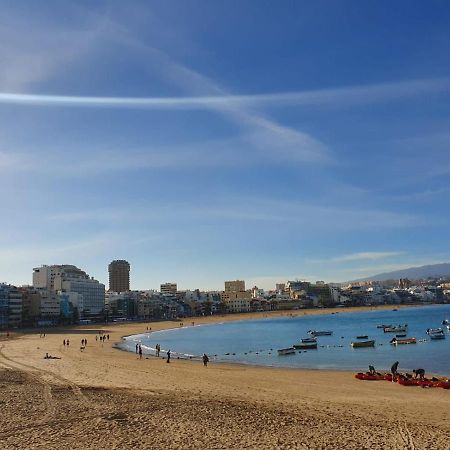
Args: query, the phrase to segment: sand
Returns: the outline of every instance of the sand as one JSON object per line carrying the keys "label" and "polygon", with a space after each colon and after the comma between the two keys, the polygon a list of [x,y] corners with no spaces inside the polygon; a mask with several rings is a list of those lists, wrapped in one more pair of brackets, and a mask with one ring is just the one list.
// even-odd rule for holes
{"label": "sand", "polygon": [[[146,324],[124,324],[102,328],[111,338],[102,345],[94,339],[99,327],[81,327],[51,331],[42,339],[37,332],[13,336],[0,342],[0,449],[7,449],[185,449],[450,449],[450,390],[406,387],[386,382],[367,382],[356,380],[353,373],[291,369],[283,369],[212,363],[206,368],[198,361],[173,360],[169,365],[162,358],[150,357],[139,360],[137,355],[115,349],[112,345],[126,335],[145,332],[148,324],[154,330],[179,326],[178,321]],[[185,324],[253,318],[264,314],[247,315],[185,320]],[[88,338],[88,347],[80,352],[81,338]],[[46,352],[61,359],[48,360],[43,358]],[[70,339],[70,348],[63,348],[62,339]]]}

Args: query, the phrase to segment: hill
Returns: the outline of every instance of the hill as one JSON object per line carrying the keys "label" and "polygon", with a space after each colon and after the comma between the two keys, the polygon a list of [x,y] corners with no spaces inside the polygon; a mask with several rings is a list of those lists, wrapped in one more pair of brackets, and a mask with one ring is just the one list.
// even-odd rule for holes
{"label": "hill", "polygon": [[441,263],[439,264],[428,265],[417,267],[413,267],[405,269],[398,270],[390,272],[381,273],[373,276],[360,279],[353,281],[378,281],[394,279],[407,278],[412,280],[425,278],[432,277],[450,277],[450,263]]}

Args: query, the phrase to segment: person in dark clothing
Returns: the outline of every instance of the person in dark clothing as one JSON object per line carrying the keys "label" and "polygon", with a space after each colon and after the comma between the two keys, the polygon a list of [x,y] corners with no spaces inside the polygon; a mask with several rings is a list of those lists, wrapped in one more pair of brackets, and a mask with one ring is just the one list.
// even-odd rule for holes
{"label": "person in dark clothing", "polygon": [[140,344],[138,349],[139,355],[139,359],[142,359],[142,348]]}
{"label": "person in dark clothing", "polygon": [[206,368],[208,363],[209,362],[209,358],[206,354],[205,352],[203,355],[203,363]]}
{"label": "person in dark clothing", "polygon": [[398,374],[398,368],[399,362],[397,361],[391,366],[392,382],[396,381],[395,380],[395,378]]}
{"label": "person in dark clothing", "polygon": [[425,370],[421,368],[413,370],[414,376],[414,378],[422,380],[425,378]]}
{"label": "person in dark clothing", "polygon": [[376,375],[376,371],[373,365],[369,365],[369,374],[372,375]]}
{"label": "person in dark clothing", "polygon": [[167,352],[167,358],[166,362],[169,363],[170,363],[170,359],[171,355],[170,348]]}
{"label": "person in dark clothing", "polygon": [[136,351],[136,354],[138,354],[138,350],[139,346],[137,342],[135,347]]}

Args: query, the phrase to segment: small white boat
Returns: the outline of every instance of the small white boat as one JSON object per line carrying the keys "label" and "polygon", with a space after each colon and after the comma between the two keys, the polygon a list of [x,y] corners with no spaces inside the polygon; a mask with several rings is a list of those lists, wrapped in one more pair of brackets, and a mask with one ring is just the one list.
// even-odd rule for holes
{"label": "small white boat", "polygon": [[386,333],[389,332],[398,333],[407,332],[407,328],[408,326],[406,323],[405,325],[391,326],[384,327],[383,331]]}
{"label": "small white boat", "polygon": [[444,332],[445,331],[441,328],[431,328],[427,329],[427,335],[439,334],[443,334]]}
{"label": "small white boat", "polygon": [[288,347],[290,348],[279,349],[278,351],[278,355],[284,355],[295,354],[295,348],[293,347]]}
{"label": "small white boat", "polygon": [[302,343],[295,344],[292,346],[296,349],[304,350],[313,349],[317,349],[317,342],[311,342],[307,343],[301,342]]}
{"label": "small white boat", "polygon": [[442,333],[439,333],[429,334],[431,340],[438,340],[445,339],[445,335],[443,331]]}
{"label": "small white boat", "polygon": [[310,330],[308,333],[312,336],[314,337],[319,336],[324,336],[331,335],[334,333],[331,331],[322,331]]}

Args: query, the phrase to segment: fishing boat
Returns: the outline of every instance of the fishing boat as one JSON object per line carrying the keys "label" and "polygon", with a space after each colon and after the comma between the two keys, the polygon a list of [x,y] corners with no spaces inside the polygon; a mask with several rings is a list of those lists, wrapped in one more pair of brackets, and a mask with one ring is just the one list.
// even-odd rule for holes
{"label": "fishing boat", "polygon": [[360,335],[355,338],[359,339],[368,339],[368,335]]}
{"label": "fishing boat", "polygon": [[308,333],[312,336],[314,337],[319,336],[324,336],[331,335],[334,333],[331,331],[322,331],[310,330]]}
{"label": "fishing boat", "polygon": [[407,334],[405,333],[401,333],[403,334],[396,334],[395,338],[396,337],[397,338],[403,338],[407,336]]}
{"label": "fishing boat", "polygon": [[375,340],[368,340],[366,341],[352,342],[351,345],[354,348],[373,347],[375,346]]}
{"label": "fishing boat", "polygon": [[390,342],[390,344],[394,345],[407,344],[416,344],[416,338],[409,338],[401,339],[393,338]]}
{"label": "fishing boat", "polygon": [[317,349],[317,342],[312,342],[308,343],[300,342],[302,343],[295,344],[292,346],[296,349],[302,350]]}
{"label": "fishing boat", "polygon": [[302,338],[301,341],[303,343],[316,343],[317,341],[317,339],[313,337],[309,338]]}
{"label": "fishing boat", "polygon": [[406,323],[405,325],[391,326],[384,327],[384,329],[383,329],[385,333],[390,332],[399,333],[406,332],[407,330],[408,325]]}
{"label": "fishing boat", "polygon": [[293,347],[288,347],[290,348],[279,349],[278,351],[278,355],[284,355],[295,354],[295,348]]}

